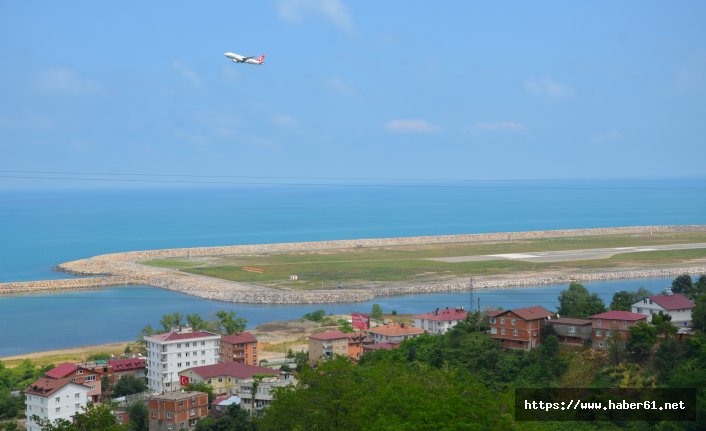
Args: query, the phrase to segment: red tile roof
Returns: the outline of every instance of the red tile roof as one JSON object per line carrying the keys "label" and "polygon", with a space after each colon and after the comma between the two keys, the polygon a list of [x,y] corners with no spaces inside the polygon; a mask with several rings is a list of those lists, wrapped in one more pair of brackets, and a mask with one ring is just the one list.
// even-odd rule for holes
{"label": "red tile roof", "polygon": [[322,341],[328,341],[338,339],[344,339],[348,338],[348,335],[339,330],[334,330],[332,331],[328,331],[326,332],[313,334],[308,337],[310,338]]}
{"label": "red tile roof", "polygon": [[416,318],[439,321],[446,321],[461,320],[465,319],[467,315],[467,311],[462,308],[453,308],[451,309],[448,308],[444,309],[438,309],[433,312],[413,316]]}
{"label": "red tile roof", "polygon": [[531,306],[533,307],[528,307],[509,310],[505,310],[490,317],[496,317],[506,313],[512,312],[522,319],[528,321],[542,319],[553,316],[555,314],[551,312],[543,307],[539,306]]}
{"label": "red tile roof", "polygon": [[487,311],[488,318],[489,317],[495,317],[507,311],[508,310],[489,310],[491,311]]}
{"label": "red tile roof", "polygon": [[264,367],[254,366],[236,362],[224,362],[218,364],[196,367],[188,369],[205,379],[222,376],[229,376],[244,379],[249,378],[256,374],[263,374],[280,375],[281,371]]}
{"label": "red tile roof", "polygon": [[255,336],[249,332],[242,332],[238,334],[224,336],[221,338],[222,342],[233,344],[256,343],[257,341]]}
{"label": "red tile roof", "polygon": [[45,373],[46,376],[55,379],[60,379],[65,377],[77,370],[80,367],[75,364],[69,363],[63,363],[50,370]]}
{"label": "red tile roof", "polygon": [[114,372],[124,371],[128,371],[142,369],[146,368],[146,361],[143,359],[139,359],[133,358],[131,359],[110,360],[108,361]]}
{"label": "red tile roof", "polygon": [[562,318],[552,319],[550,322],[553,324],[560,324],[577,325],[581,326],[582,325],[591,325],[591,320],[585,319],[570,318],[566,317],[560,317]]}
{"label": "red tile roof", "polygon": [[666,310],[689,309],[694,308],[695,304],[690,300],[683,295],[679,294],[675,294],[671,295],[653,295],[648,298]]}
{"label": "red tile roof", "polygon": [[641,320],[646,320],[647,316],[643,314],[634,313],[626,311],[617,311],[613,310],[591,316],[591,319],[617,320],[628,320],[632,321]]}
{"label": "red tile roof", "polygon": [[68,384],[72,384],[84,388],[87,392],[91,389],[89,387],[72,382],[68,378],[64,379],[40,378],[29,386],[24,392],[28,394],[36,395],[44,397],[48,397]]}
{"label": "red tile roof", "polygon": [[391,350],[396,348],[400,345],[397,343],[383,342],[381,343],[375,343],[370,345],[364,346],[364,350],[369,351],[380,350],[384,349],[385,350]]}
{"label": "red tile roof", "polygon": [[403,323],[390,323],[390,324],[378,327],[372,328],[366,331],[369,333],[384,335],[389,336],[401,336],[419,334],[423,334],[425,331],[419,328],[414,327]]}
{"label": "red tile roof", "polygon": [[200,338],[213,337],[218,335],[209,332],[203,331],[198,331],[196,332],[184,332],[186,333],[171,332],[160,334],[155,335],[148,337],[154,339],[162,341],[172,341],[190,339],[196,339]]}

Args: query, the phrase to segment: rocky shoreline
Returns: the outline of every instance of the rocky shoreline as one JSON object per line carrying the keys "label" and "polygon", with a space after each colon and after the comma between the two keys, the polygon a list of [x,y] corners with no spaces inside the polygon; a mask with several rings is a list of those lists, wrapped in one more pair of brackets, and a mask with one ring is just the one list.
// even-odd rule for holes
{"label": "rocky shoreline", "polygon": [[[706,225],[688,225],[684,226],[649,226],[477,234],[308,242],[169,249],[107,254],[60,264],[56,270],[87,277],[67,279],[0,283],[0,295],[14,295],[40,292],[69,290],[121,285],[148,285],[172,290],[207,299],[241,303],[294,304],[355,302],[367,301],[377,296],[447,292],[469,290],[468,278],[451,279],[437,282],[373,283],[356,289],[290,291],[185,273],[170,269],[145,266],[138,262],[148,259],[174,257],[191,257],[230,254],[270,253],[412,245],[491,241],[508,241],[522,239],[568,237],[592,235],[698,232],[706,232]],[[518,287],[549,284],[566,284],[572,281],[588,281],[676,276],[683,273],[706,274],[706,266],[676,266],[655,268],[647,270],[597,271],[578,273],[550,272],[521,275],[474,277],[474,288]]]}

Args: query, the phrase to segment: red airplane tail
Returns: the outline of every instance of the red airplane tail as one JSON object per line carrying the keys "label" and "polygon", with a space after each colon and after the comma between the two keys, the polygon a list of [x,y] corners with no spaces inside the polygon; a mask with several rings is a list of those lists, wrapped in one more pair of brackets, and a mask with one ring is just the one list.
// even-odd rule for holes
{"label": "red airplane tail", "polygon": [[264,61],[265,56],[263,53],[258,59],[257,61],[262,62]]}

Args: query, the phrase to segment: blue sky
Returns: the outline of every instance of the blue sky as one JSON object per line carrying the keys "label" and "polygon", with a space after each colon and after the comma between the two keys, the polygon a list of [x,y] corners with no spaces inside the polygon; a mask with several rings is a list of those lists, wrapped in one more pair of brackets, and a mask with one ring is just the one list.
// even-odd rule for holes
{"label": "blue sky", "polygon": [[[74,2],[0,1],[0,187],[44,185],[50,180],[6,178],[10,176],[52,176],[36,172],[120,173],[281,177],[512,179],[680,177],[702,175],[701,161],[706,159],[706,5],[702,1],[486,2],[451,1],[439,3],[398,1],[278,0],[257,2]],[[249,55],[267,54],[265,66],[233,64],[222,55],[226,50]]]}

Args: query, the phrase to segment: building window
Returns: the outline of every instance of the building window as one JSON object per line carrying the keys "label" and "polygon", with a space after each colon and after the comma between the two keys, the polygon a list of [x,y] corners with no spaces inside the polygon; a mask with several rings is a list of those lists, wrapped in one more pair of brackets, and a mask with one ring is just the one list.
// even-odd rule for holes
{"label": "building window", "polygon": [[180,353],[181,352],[177,353],[177,357],[181,357],[183,355]]}
{"label": "building window", "polygon": [[218,380],[219,383],[222,383],[223,382],[223,378],[221,377],[219,377]]}
{"label": "building window", "polygon": [[86,377],[85,381],[95,381],[96,377],[95,375],[91,375]]}
{"label": "building window", "polygon": [[182,367],[182,363],[177,363],[177,367],[181,368]]}
{"label": "building window", "polygon": [[643,309],[641,308],[637,308],[637,313],[639,314],[643,314]]}
{"label": "building window", "polygon": [[603,343],[601,342],[599,342],[598,345],[601,349],[603,347]]}
{"label": "building window", "polygon": [[152,412],[152,417],[155,418],[157,417],[157,412],[158,411],[154,410]]}
{"label": "building window", "polygon": [[606,337],[610,337],[612,335],[612,331],[610,330],[606,330]]}
{"label": "building window", "polygon": [[196,412],[195,413],[195,409],[192,408],[190,411],[190,415],[193,416],[195,416]]}
{"label": "building window", "polygon": [[602,326],[602,319],[598,319],[597,322],[597,326]]}
{"label": "building window", "polygon": [[503,325],[505,324],[505,318],[501,318],[500,320],[500,324]]}
{"label": "building window", "polygon": [[172,412],[167,412],[167,417],[168,419],[172,419]]}
{"label": "building window", "polygon": [[78,403],[75,404],[75,409],[78,411],[80,408],[80,404]]}
{"label": "building window", "polygon": [[501,328],[501,335],[505,335],[505,329],[503,328]]}
{"label": "building window", "polygon": [[191,363],[190,362],[186,362],[186,366],[189,367]]}
{"label": "building window", "polygon": [[626,321],[622,321],[622,327],[625,327],[623,328],[627,327],[627,323]]}
{"label": "building window", "polygon": [[80,375],[83,374],[83,370],[79,369],[76,371],[76,374]]}
{"label": "building window", "polygon": [[570,326],[569,328],[568,326],[568,332],[571,333],[575,333],[576,331],[575,332],[575,328],[574,326]]}
{"label": "building window", "polygon": [[184,406],[184,401],[182,400],[179,401],[179,406],[182,407]]}
{"label": "building window", "polygon": [[177,348],[181,348],[181,343],[177,343]]}
{"label": "building window", "polygon": [[56,413],[60,413],[60,407],[56,407],[55,411]]}
{"label": "building window", "polygon": [[496,323],[496,319],[493,317],[494,318],[490,318],[490,322],[491,324],[495,324]]}
{"label": "building window", "polygon": [[518,331],[519,330],[515,329],[513,331],[513,336],[518,336]]}
{"label": "building window", "polygon": [[596,330],[596,336],[599,337],[602,335],[602,331],[599,329],[600,330]]}
{"label": "building window", "polygon": [[75,399],[79,399],[80,397],[80,393],[75,393]]}
{"label": "building window", "polygon": [[511,319],[511,325],[514,326],[515,326],[516,319]]}
{"label": "building window", "polygon": [[201,345],[204,346],[205,346],[206,342],[205,344],[205,341],[201,341]]}

